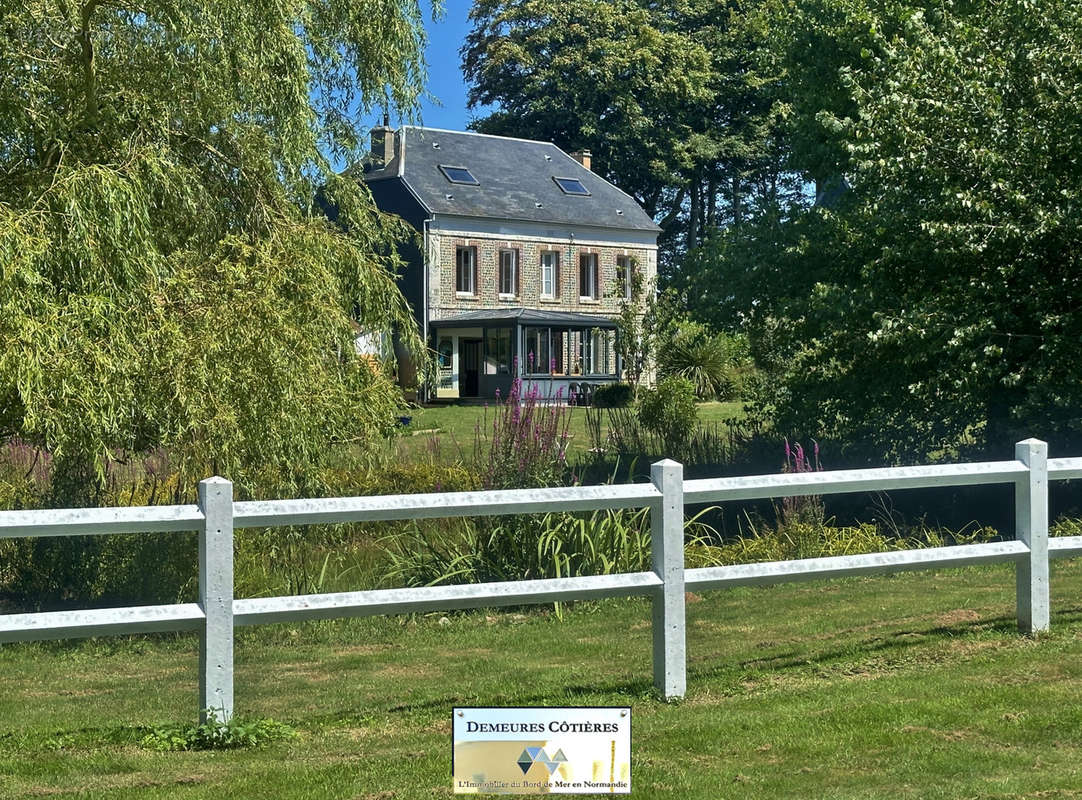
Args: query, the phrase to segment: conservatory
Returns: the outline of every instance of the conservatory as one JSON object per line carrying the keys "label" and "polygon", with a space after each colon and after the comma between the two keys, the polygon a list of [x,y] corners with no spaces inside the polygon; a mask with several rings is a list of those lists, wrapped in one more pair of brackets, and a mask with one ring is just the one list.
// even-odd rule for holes
{"label": "conservatory", "polygon": [[438,361],[434,399],[494,398],[508,396],[514,376],[522,378],[524,391],[536,390],[542,398],[575,403],[587,402],[594,387],[619,380],[622,370],[616,350],[617,323],[611,319],[598,315],[519,308],[506,308],[462,313],[429,322],[431,344],[437,353]]}

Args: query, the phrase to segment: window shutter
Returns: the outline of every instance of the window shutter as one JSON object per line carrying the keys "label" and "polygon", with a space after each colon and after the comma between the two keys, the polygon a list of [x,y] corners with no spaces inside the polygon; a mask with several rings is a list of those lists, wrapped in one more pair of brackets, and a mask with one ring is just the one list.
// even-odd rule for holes
{"label": "window shutter", "polygon": [[600,298],[600,273],[601,267],[599,258],[596,254],[591,257],[593,265],[593,292],[592,296],[595,300]]}
{"label": "window shutter", "polygon": [[560,278],[560,274],[561,258],[559,252],[556,252],[554,260],[554,290],[553,297],[558,299],[561,293]]}
{"label": "window shutter", "polygon": [[521,296],[521,283],[520,279],[521,271],[521,250],[513,250],[514,268],[514,273],[513,290],[516,296]]}
{"label": "window shutter", "polygon": [[475,295],[479,294],[479,280],[478,257],[478,252],[476,248],[472,248],[471,250],[473,257],[473,294]]}

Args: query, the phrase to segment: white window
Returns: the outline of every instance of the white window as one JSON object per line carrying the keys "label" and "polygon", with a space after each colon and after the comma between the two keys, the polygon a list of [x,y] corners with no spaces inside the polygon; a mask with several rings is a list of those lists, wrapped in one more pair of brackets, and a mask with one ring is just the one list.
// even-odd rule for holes
{"label": "white window", "polygon": [[504,297],[512,297],[517,294],[518,274],[518,250],[500,250],[499,255],[499,294]]}
{"label": "white window", "polygon": [[580,255],[580,299],[587,299],[596,300],[599,296],[599,281],[598,258],[596,254],[587,253]]}
{"label": "white window", "polygon": [[633,271],[632,260],[630,256],[618,256],[616,260],[617,265],[618,285],[619,293],[623,300],[628,301],[632,300],[633,278]]}
{"label": "white window", "polygon": [[546,328],[526,328],[526,364],[524,370],[526,374],[549,374],[554,361],[551,347],[552,339],[551,331]]}
{"label": "white window", "polygon": [[559,254],[555,251],[545,251],[541,253],[541,298],[552,299],[557,297],[558,278],[559,268]]}
{"label": "white window", "polygon": [[607,332],[596,329],[590,332],[582,332],[580,340],[580,361],[582,365],[582,374],[587,375],[602,375],[609,374],[609,336]]}
{"label": "white window", "polygon": [[456,248],[456,292],[460,294],[476,294],[476,247],[460,247]]}

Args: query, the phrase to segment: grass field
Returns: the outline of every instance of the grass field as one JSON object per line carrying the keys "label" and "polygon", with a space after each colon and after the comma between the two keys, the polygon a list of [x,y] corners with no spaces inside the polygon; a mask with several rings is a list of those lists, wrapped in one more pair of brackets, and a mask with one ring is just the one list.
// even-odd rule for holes
{"label": "grass field", "polygon": [[[472,455],[476,432],[479,422],[487,434],[486,413],[489,426],[493,418],[494,408],[481,405],[443,405],[423,407],[412,410],[410,423],[391,444],[403,457],[414,457],[431,447],[431,440],[438,436],[441,460],[453,460],[460,455],[464,459]],[[720,424],[731,418],[743,416],[743,404],[738,402],[711,402],[698,404],[698,420],[705,425]],[[571,406],[568,430],[571,437],[569,441],[569,456],[584,453],[591,447],[585,421],[585,410]]]}
{"label": "grass field", "polygon": [[139,747],[146,726],[194,719],[198,644],[192,636],[2,646],[0,655],[0,794],[5,797],[405,799],[450,796],[450,710],[453,705],[632,705],[634,798],[1068,798],[1082,793],[1082,561],[1054,563],[1052,633],[1032,640],[1015,634],[1012,571],[995,567],[715,592],[689,598],[689,693],[683,703],[659,703],[651,689],[649,606],[642,600],[609,601],[569,609],[562,622],[540,610],[525,614],[484,612],[457,615],[363,620],[244,630],[237,641],[237,714],[286,721],[297,727],[299,738],[257,750],[161,753]]}

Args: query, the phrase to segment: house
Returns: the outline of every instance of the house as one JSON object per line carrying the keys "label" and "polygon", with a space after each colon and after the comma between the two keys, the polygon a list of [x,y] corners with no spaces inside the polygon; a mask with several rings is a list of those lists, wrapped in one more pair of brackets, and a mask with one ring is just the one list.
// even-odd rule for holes
{"label": "house", "polygon": [[[402,290],[430,347],[438,354],[438,373],[432,399],[506,397],[515,373],[549,397],[588,392],[593,385],[617,380],[621,372],[615,348],[616,316],[630,292],[632,271],[639,270],[647,286],[656,274],[658,226],[632,198],[590,170],[589,152],[569,155],[550,143],[472,133],[406,126],[396,131],[384,126],[372,131],[372,154],[363,176],[379,208],[400,215],[420,233],[420,247],[406,248]],[[399,363],[409,379],[412,365]]]}

